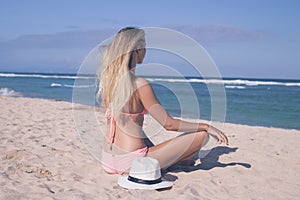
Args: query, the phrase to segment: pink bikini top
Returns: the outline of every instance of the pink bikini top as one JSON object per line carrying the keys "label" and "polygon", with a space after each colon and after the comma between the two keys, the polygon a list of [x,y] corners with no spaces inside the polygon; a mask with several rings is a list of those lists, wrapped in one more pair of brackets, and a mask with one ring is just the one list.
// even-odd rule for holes
{"label": "pink bikini top", "polygon": [[[110,119],[110,124],[109,141],[112,143],[114,143],[115,134],[116,126],[116,122],[113,116],[112,117],[112,113],[110,109],[108,109],[105,114],[105,117],[108,119]],[[121,114],[129,116],[134,117],[141,115],[143,115],[147,113],[147,111],[145,108],[142,112],[138,113],[126,113],[122,112]]]}

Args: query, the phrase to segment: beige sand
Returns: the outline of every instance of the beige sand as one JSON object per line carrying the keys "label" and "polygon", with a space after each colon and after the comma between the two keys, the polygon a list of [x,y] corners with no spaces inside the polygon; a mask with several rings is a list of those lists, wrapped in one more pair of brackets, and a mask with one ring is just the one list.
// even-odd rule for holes
{"label": "beige sand", "polygon": [[[117,183],[118,175],[107,175],[102,169],[97,158],[101,149],[101,139],[92,137],[98,137],[105,123],[101,112],[94,113],[93,108],[76,105],[73,113],[72,104],[65,102],[25,98],[0,97],[1,118],[0,123],[0,199],[83,199],[235,199],[299,199],[300,187],[300,155],[299,151],[300,137],[300,131],[230,124],[225,124],[224,129],[230,140],[230,147],[216,147],[201,163],[197,162],[194,167],[180,166],[174,166],[171,172],[166,173],[165,178],[175,181],[172,189],[161,191],[153,191],[127,190],[119,187]],[[158,141],[170,137],[174,137],[175,133],[167,133],[154,136],[154,140]],[[88,152],[83,143],[87,143]],[[80,140],[77,131],[82,135]],[[95,120],[96,116],[100,121]]]}

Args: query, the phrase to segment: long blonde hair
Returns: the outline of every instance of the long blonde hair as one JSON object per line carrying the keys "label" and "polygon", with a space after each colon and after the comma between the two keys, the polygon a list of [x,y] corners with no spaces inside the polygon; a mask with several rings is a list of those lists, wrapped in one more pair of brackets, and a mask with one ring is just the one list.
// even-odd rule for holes
{"label": "long blonde hair", "polygon": [[130,101],[135,90],[135,86],[134,82],[135,76],[132,70],[134,70],[131,63],[133,58],[133,52],[138,49],[145,48],[145,34],[143,30],[138,28],[132,27],[127,27],[120,30],[115,36],[113,40],[106,50],[103,57],[102,62],[104,66],[102,73],[98,69],[99,89],[97,93],[97,98],[102,100],[102,105],[112,111],[115,117],[118,117],[124,106]]}

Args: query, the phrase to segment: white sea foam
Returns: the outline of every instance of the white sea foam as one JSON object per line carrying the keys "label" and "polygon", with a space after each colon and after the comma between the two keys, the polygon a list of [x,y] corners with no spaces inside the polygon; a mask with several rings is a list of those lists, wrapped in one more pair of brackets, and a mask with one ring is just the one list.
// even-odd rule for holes
{"label": "white sea foam", "polygon": [[296,86],[300,87],[300,82],[283,82],[279,81],[255,80],[248,80],[238,79],[232,80],[212,79],[200,79],[194,78],[190,79],[166,78],[147,78],[148,81],[153,82],[157,81],[166,82],[178,82],[195,83],[214,84],[234,85],[256,86],[263,85],[283,86]]}
{"label": "white sea foam", "polygon": [[0,88],[0,96],[4,96],[15,97],[19,97],[23,96],[22,93],[16,91],[8,88]]}
{"label": "white sea foam", "polygon": [[62,85],[57,83],[53,83],[52,82],[51,87],[61,87]]}
{"label": "white sea foam", "polygon": [[49,78],[56,79],[94,79],[94,77],[90,76],[79,76],[73,75],[75,76],[69,75],[53,75],[33,74],[23,74],[7,73],[0,73],[0,77],[7,77],[11,78],[16,77],[35,78]]}
{"label": "white sea foam", "polygon": [[150,82],[154,82],[158,81],[165,82],[203,82],[203,83],[206,81],[199,79],[194,79],[198,81],[194,81],[191,79],[177,79],[173,78],[175,79],[165,78],[145,78]]}
{"label": "white sea foam", "polygon": [[239,86],[231,85],[226,85],[225,88],[232,89],[244,89],[247,87],[243,86]]}
{"label": "white sea foam", "polygon": [[51,87],[59,87],[74,88],[91,88],[96,86],[94,85],[71,85],[65,84],[53,83],[52,82]]}
{"label": "white sea foam", "polygon": [[94,85],[64,85],[64,87],[77,88],[91,88],[96,86]]}

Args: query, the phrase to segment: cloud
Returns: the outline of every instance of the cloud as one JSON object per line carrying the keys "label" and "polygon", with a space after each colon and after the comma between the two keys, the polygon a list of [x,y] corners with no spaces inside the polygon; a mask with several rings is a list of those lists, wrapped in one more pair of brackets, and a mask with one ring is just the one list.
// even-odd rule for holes
{"label": "cloud", "polygon": [[207,43],[228,42],[233,42],[252,41],[256,41],[260,40],[264,37],[262,33],[237,27],[228,26],[224,25],[213,25],[199,26],[194,25],[196,26],[171,26],[169,27],[176,30],[188,35],[199,42]]}
{"label": "cloud", "polygon": [[64,71],[68,70],[70,66],[74,68],[79,66],[87,54],[97,45],[101,42],[114,34],[118,30],[108,29],[101,30],[75,30],[52,34],[39,34],[23,35],[12,40],[0,41],[0,71],[22,71],[23,68],[26,71],[30,71],[30,69],[34,69],[34,71],[49,71],[48,69],[56,68],[59,70]]}
{"label": "cloud", "polygon": [[24,35],[17,38],[13,40],[5,41],[0,42],[0,50],[9,49],[13,49],[17,48],[20,49],[24,48],[28,49],[59,48],[82,48],[89,47],[93,45],[96,45],[103,40],[111,36],[115,31],[108,29],[101,30],[77,30],[71,31],[52,34],[40,34]]}
{"label": "cloud", "polygon": [[[102,41],[114,35],[117,29],[113,29],[85,30],[76,29],[72,26],[75,30],[52,34],[40,34],[24,35],[17,38],[13,40],[5,41],[0,42],[0,50],[17,49],[15,48],[22,49],[22,48],[29,49],[36,49],[59,48],[84,48],[91,47],[95,46]],[[240,28],[222,25],[208,25],[206,26],[169,26],[167,27],[184,33],[193,38],[199,42],[209,43],[222,42],[230,42],[249,41],[258,40],[262,38],[262,34],[254,31],[242,29]]]}
{"label": "cloud", "polygon": [[80,29],[80,27],[75,25],[68,25],[70,26],[66,26],[65,28],[71,30],[76,30]]}
{"label": "cloud", "polygon": [[[79,66],[81,61],[87,54],[93,48],[101,42],[115,34],[119,30],[115,28],[107,28],[91,30],[83,30],[75,26],[70,26],[69,31],[52,34],[39,34],[23,35],[12,40],[0,41],[0,67],[7,66],[9,67],[14,66],[65,66]],[[222,25],[208,25],[206,26],[169,26],[167,27],[181,32],[186,34],[202,44],[213,44],[223,42],[227,43],[248,41],[249,42],[258,41],[263,38],[263,34],[250,30],[242,29],[238,27],[234,27]]]}

